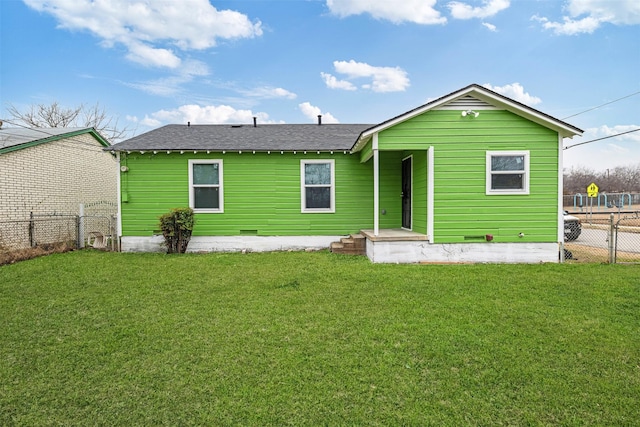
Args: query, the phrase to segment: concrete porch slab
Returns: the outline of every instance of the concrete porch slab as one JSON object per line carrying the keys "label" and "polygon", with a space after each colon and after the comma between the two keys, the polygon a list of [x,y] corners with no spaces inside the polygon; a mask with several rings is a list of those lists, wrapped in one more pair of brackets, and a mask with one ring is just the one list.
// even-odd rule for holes
{"label": "concrete porch slab", "polygon": [[395,228],[393,229],[380,229],[377,236],[374,234],[374,230],[361,230],[361,232],[368,240],[373,241],[427,241],[430,236],[423,234],[399,228]]}

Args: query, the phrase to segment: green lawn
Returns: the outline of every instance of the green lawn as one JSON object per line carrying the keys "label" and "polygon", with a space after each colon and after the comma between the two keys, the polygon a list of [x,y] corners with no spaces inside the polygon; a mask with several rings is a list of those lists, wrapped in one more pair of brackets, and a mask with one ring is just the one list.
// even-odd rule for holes
{"label": "green lawn", "polygon": [[212,425],[452,425],[637,425],[640,415],[640,265],[371,265],[367,259],[326,253],[212,254],[125,254],[81,251],[54,255],[0,267],[0,425]]}

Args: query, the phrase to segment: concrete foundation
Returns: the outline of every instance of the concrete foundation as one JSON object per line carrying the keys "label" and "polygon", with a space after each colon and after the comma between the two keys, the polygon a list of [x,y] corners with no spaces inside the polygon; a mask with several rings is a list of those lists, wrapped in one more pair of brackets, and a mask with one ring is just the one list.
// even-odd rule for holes
{"label": "concrete foundation", "polygon": [[367,240],[367,256],[373,263],[524,263],[559,262],[559,247],[557,243],[485,243],[453,244],[433,244],[423,241],[375,241]]}
{"label": "concrete foundation", "polygon": [[[186,252],[261,252],[295,250],[317,250],[329,248],[331,243],[340,240],[341,236],[192,236]],[[164,238],[160,236],[143,237],[139,236],[122,236],[121,241],[121,252],[165,252]]]}

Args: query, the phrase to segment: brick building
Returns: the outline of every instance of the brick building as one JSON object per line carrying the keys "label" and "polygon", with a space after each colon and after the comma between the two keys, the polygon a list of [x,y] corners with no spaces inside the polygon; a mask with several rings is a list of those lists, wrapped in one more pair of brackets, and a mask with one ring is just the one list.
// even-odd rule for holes
{"label": "brick building", "polygon": [[65,214],[78,215],[81,202],[85,206],[115,211],[117,200],[117,179],[118,169],[116,160],[112,154],[102,150],[111,144],[93,128],[0,128],[0,221],[15,221],[29,219],[31,213],[38,215]]}

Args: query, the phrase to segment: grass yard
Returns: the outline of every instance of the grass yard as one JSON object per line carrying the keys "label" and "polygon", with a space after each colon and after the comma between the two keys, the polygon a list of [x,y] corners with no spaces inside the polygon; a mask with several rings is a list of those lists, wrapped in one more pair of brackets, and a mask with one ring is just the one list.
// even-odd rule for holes
{"label": "grass yard", "polygon": [[38,258],[0,268],[0,426],[101,425],[374,425],[638,425],[640,408],[640,265],[371,265],[367,259],[327,253],[211,254],[166,255],[105,253],[87,250]]}

